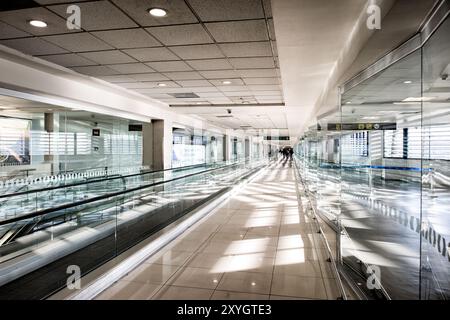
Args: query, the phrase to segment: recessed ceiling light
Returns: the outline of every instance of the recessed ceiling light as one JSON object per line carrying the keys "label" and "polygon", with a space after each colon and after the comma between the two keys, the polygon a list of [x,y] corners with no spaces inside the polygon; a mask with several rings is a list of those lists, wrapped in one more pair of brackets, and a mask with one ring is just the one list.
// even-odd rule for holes
{"label": "recessed ceiling light", "polygon": [[151,8],[150,10],[149,8],[149,12],[152,16],[159,17],[163,17],[167,15],[167,11],[165,9],[159,8]]}
{"label": "recessed ceiling light", "polygon": [[39,20],[32,20],[28,22],[30,23],[29,24],[35,27],[42,28],[44,28],[48,26],[46,22]]}
{"label": "recessed ceiling light", "polygon": [[227,85],[231,84],[231,81],[227,80],[223,81],[222,80],[222,84]]}
{"label": "recessed ceiling light", "polygon": [[412,84],[412,81],[408,80],[403,82],[405,84]]}
{"label": "recessed ceiling light", "polygon": [[158,83],[157,86],[161,87],[165,87],[168,85],[165,83]]}

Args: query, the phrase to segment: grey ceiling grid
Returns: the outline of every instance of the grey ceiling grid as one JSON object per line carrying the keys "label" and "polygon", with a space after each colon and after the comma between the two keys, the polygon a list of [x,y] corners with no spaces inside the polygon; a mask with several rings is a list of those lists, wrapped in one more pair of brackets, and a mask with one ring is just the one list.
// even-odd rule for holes
{"label": "grey ceiling grid", "polygon": [[[0,44],[63,66],[80,73],[98,78],[141,93],[172,105],[234,105],[238,104],[263,105],[283,105],[284,101],[279,70],[270,0],[39,0],[35,0],[38,7],[0,12]],[[73,31],[66,28],[66,7],[70,4],[78,4],[82,10],[82,29]],[[168,16],[161,18],[149,16],[147,10],[152,7],[162,7],[168,10]],[[48,27],[43,29],[31,27],[27,22],[31,19],[40,19],[48,22]],[[192,96],[197,98],[175,98],[177,92],[182,96]],[[229,85],[222,84],[224,80],[231,81]],[[166,87],[158,87],[158,83],[165,83]]]}

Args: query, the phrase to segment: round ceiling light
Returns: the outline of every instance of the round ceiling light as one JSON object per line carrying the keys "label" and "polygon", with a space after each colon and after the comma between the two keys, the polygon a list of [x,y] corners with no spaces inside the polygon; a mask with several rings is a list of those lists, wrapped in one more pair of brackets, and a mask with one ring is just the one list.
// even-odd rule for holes
{"label": "round ceiling light", "polygon": [[222,80],[222,84],[227,85],[231,84],[231,81],[227,80],[223,81]]}
{"label": "round ceiling light", "polygon": [[168,85],[165,83],[158,83],[157,86],[160,87],[165,87]]}
{"label": "round ceiling light", "polygon": [[151,15],[155,17],[163,17],[167,15],[167,11],[165,9],[159,8],[152,8],[148,10],[150,14]]}
{"label": "round ceiling light", "polygon": [[39,20],[32,20],[28,22],[30,23],[29,24],[35,27],[42,28],[44,28],[48,26],[46,22]]}
{"label": "round ceiling light", "polygon": [[412,81],[408,80],[403,82],[405,83],[403,84],[412,84]]}

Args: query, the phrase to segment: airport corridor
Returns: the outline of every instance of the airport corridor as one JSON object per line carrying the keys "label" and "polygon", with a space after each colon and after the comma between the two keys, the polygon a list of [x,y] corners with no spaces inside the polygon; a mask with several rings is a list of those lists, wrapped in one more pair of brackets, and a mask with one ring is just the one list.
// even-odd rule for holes
{"label": "airport corridor", "polygon": [[261,299],[336,299],[339,294],[323,242],[306,208],[306,201],[297,185],[293,161],[279,160],[270,165],[207,217],[201,220],[181,236],[97,297],[97,299]]}

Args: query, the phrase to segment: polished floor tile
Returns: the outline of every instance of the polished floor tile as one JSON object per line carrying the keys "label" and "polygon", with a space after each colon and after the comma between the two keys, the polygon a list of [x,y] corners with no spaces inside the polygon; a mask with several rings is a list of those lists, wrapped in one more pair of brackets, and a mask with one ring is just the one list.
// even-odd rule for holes
{"label": "polished floor tile", "polygon": [[248,293],[269,294],[270,290],[270,286],[272,278],[271,274],[262,273],[244,272],[225,273],[217,288],[219,290],[232,291]]}
{"label": "polished floor tile", "polygon": [[211,300],[269,300],[269,295],[265,295],[252,293],[247,293],[237,292],[225,291],[215,290],[211,298]]}
{"label": "polished floor tile", "polygon": [[[217,299],[221,300],[314,299],[336,299],[339,295],[330,264],[326,260],[328,256],[320,234],[317,234],[315,223],[306,209],[307,203],[304,198],[297,198],[296,185],[293,169],[277,165],[246,186],[237,194],[223,203],[221,207],[195,225],[165,248],[100,295],[98,299]],[[330,235],[331,245],[334,239]]]}
{"label": "polished floor tile", "polygon": [[326,289],[322,278],[304,277],[297,276],[284,274],[274,274],[272,282],[271,294],[276,295],[296,297],[306,298],[313,299],[327,299]]}
{"label": "polished floor tile", "polygon": [[171,285],[177,286],[198,288],[211,289],[215,289],[217,286],[223,274],[224,273],[216,273],[211,270],[207,268],[202,268],[184,267],[178,271],[166,284]]}
{"label": "polished floor tile", "polygon": [[188,287],[172,286],[163,286],[152,298],[152,300],[209,300],[215,290]]}
{"label": "polished floor tile", "polygon": [[95,298],[97,300],[149,300],[161,287],[161,285],[151,284],[146,284],[140,283],[121,280]]}

